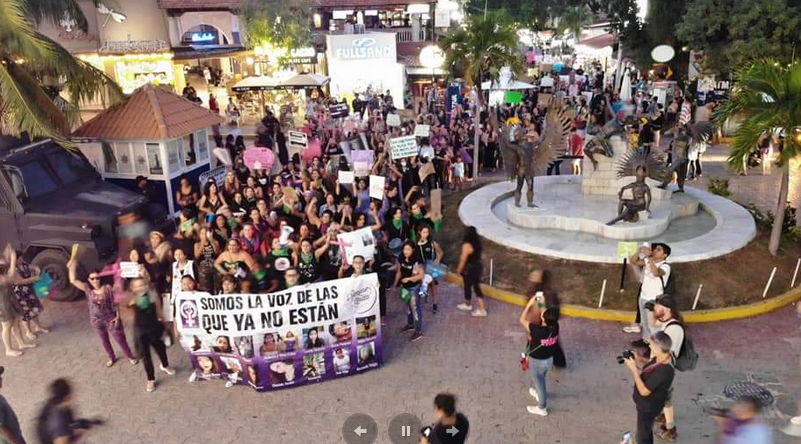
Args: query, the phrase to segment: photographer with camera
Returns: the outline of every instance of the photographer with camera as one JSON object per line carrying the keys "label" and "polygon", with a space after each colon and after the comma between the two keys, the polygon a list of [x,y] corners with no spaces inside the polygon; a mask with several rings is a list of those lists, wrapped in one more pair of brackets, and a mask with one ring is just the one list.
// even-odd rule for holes
{"label": "photographer with camera", "polygon": [[645,308],[645,302],[654,302],[657,296],[666,293],[665,289],[668,285],[670,279],[671,267],[666,261],[671,253],[671,248],[665,243],[653,243],[650,248],[646,246],[639,249],[637,253],[630,257],[629,261],[632,266],[638,266],[643,268],[642,279],[638,300],[638,317],[633,324],[624,328],[625,332],[633,333],[642,332],[643,340],[659,329],[651,329],[649,318],[650,311]]}
{"label": "photographer with camera", "polygon": [[653,426],[656,418],[664,407],[674,376],[675,371],[673,367],[671,353],[672,341],[666,333],[661,331],[652,335],[648,343],[651,359],[640,371],[635,361],[634,353],[628,350],[618,357],[618,362],[623,361],[630,371],[634,381],[633,399],[637,410],[637,419],[636,444],[653,444]]}
{"label": "photographer with camera", "polygon": [[[652,312],[653,316],[650,317],[651,328],[661,330],[670,337],[672,344],[670,352],[675,364],[675,360],[679,357],[683,343],[685,339],[685,330],[683,324],[683,319],[681,315],[678,311],[675,299],[669,295],[659,295],[653,304],[647,303],[645,307]],[[656,435],[661,439],[671,441],[677,440],[677,432],[675,424],[675,418],[673,406],[673,399],[674,389],[671,385],[662,415],[658,416],[656,421],[660,426],[660,432]]]}
{"label": "photographer with camera", "polygon": [[739,398],[730,410],[724,409],[713,409],[713,416],[718,426],[718,444],[773,444],[771,428],[757,418],[762,406],[760,399],[747,395]]}
{"label": "photographer with camera", "polygon": [[40,444],[71,444],[79,441],[82,433],[98,425],[102,425],[105,421],[98,419],[75,419],[72,407],[72,386],[66,379],[60,378],[52,382],[50,386],[50,397],[46,402],[38,418],[37,425],[37,432]]}

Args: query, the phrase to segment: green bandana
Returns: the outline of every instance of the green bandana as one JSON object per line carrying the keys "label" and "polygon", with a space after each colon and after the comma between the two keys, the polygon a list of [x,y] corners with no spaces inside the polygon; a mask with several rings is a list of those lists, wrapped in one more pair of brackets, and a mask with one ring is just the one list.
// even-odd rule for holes
{"label": "green bandana", "polygon": [[144,294],[146,295],[141,295],[137,297],[136,301],[136,305],[137,305],[139,309],[144,310],[148,309],[150,307],[151,303],[149,296],[150,295]]}
{"label": "green bandana", "polygon": [[275,256],[284,257],[284,256],[288,256],[288,249],[285,247],[281,248],[272,250],[272,254]]}
{"label": "green bandana", "polygon": [[403,221],[401,220],[403,219],[399,220],[392,219],[392,223],[393,225],[396,229],[400,229],[402,225]]}
{"label": "green bandana", "polygon": [[309,264],[312,262],[314,255],[313,253],[305,254],[307,253],[301,253],[300,257],[302,262],[305,264]]}
{"label": "green bandana", "polygon": [[422,212],[417,214],[412,214],[412,217],[417,220],[419,220],[423,219],[424,215],[423,216]]}
{"label": "green bandana", "polygon": [[254,271],[253,274],[255,278],[260,280],[264,278],[266,276],[267,272],[267,270],[262,269],[260,270]]}

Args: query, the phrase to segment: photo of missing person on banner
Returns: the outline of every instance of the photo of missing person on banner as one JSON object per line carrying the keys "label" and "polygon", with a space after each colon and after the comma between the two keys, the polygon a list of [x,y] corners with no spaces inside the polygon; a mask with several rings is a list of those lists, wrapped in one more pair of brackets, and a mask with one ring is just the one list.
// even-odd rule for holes
{"label": "photo of missing person on banner", "polygon": [[362,318],[357,318],[357,335],[358,339],[371,338],[376,336],[377,332],[377,327],[375,321],[377,316],[370,316]]}
{"label": "photo of missing person on banner", "polygon": [[333,366],[337,375],[345,374],[351,371],[350,349],[346,347],[336,348],[333,355]]}
{"label": "photo of missing person on banner", "polygon": [[225,335],[219,335],[215,340],[213,350],[218,353],[222,353],[229,354],[233,353],[233,349],[232,349],[230,337]]}
{"label": "photo of missing person on banner", "polygon": [[303,357],[303,376],[307,379],[316,379],[322,377],[326,372],[325,360],[323,351],[318,353],[308,354]]}
{"label": "photo of missing person on banner", "polygon": [[196,374],[198,379],[217,379],[221,377],[221,367],[214,356],[206,355],[197,355],[193,357],[196,362]]}
{"label": "photo of missing person on banner", "polygon": [[254,388],[258,390],[262,389],[263,386],[259,372],[259,367],[256,363],[252,364],[246,365],[246,372],[249,385]]}
{"label": "photo of missing person on banner", "polygon": [[325,335],[323,327],[312,327],[304,329],[303,328],[304,350],[311,350],[319,348],[326,346],[325,345],[324,337]]}
{"label": "photo of missing person on banner", "polygon": [[358,368],[360,369],[376,364],[375,353],[375,349],[374,342],[370,342],[359,345],[357,350],[358,358]]}
{"label": "photo of missing person on banner", "polygon": [[253,345],[253,341],[252,336],[243,336],[235,338],[236,349],[238,354],[242,357],[246,359],[252,359],[254,355]]}
{"label": "photo of missing person on banner", "polygon": [[352,331],[349,323],[345,321],[341,321],[330,325],[328,330],[331,337],[336,344],[348,343],[352,341]]}
{"label": "photo of missing person on banner", "polygon": [[294,361],[290,360],[286,360],[282,361],[276,361],[269,363],[269,367],[271,382],[273,386],[281,386],[295,381],[296,377],[295,372]]}

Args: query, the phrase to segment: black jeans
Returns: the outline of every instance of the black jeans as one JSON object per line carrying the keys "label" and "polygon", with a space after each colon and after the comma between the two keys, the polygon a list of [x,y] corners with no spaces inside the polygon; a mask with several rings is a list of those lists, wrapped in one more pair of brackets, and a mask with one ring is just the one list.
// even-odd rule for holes
{"label": "black jeans", "polygon": [[168,359],[166,351],[166,347],[162,339],[162,332],[152,332],[140,333],[137,337],[137,345],[146,373],[148,381],[155,381],[155,375],[153,362],[150,350],[151,346],[155,350],[163,366],[168,367]]}
{"label": "black jeans", "polygon": [[644,412],[637,409],[637,416],[636,444],[653,444],[654,441],[653,436],[653,428],[656,417],[659,415],[659,412],[654,413],[650,412]]}
{"label": "black jeans", "polygon": [[482,272],[482,267],[480,263],[468,265],[463,275],[464,283],[464,297],[466,301],[470,301],[472,298],[472,291],[475,291],[477,297],[483,300],[484,296],[480,288],[480,284]]}

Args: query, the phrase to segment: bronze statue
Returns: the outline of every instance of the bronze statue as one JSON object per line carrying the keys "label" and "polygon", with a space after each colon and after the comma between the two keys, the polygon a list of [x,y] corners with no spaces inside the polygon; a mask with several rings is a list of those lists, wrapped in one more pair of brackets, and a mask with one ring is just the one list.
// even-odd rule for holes
{"label": "bronze statue", "polygon": [[[636,181],[621,188],[618,194],[619,199],[618,208],[618,216],[606,224],[613,225],[621,220],[629,222],[637,222],[639,219],[639,212],[644,211],[650,211],[651,197],[650,187],[645,183],[646,171],[646,166],[638,166],[636,169]],[[627,190],[631,190],[632,194],[632,199],[622,199],[623,193]]]}
{"label": "bronze statue", "polygon": [[669,148],[671,155],[670,172],[658,188],[665,189],[672,178],[673,171],[677,176],[678,192],[684,192],[684,186],[687,169],[688,152],[690,147],[696,144],[706,144],[714,136],[714,127],[707,122],[700,122],[695,124],[690,124],[680,125],[672,129],[665,133],[667,135],[672,133],[674,136]]}
{"label": "bronze statue", "polygon": [[584,153],[591,161],[594,169],[597,168],[597,162],[594,157],[595,154],[602,154],[610,158],[614,157],[614,152],[609,140],[615,135],[619,136],[628,143],[628,136],[626,126],[634,123],[645,115],[637,115],[623,116],[623,112],[619,111],[616,117],[605,124],[595,136],[588,142],[584,149]]}
{"label": "bronze statue", "polygon": [[499,127],[495,110],[490,112],[492,123],[500,132],[500,143],[505,167],[510,180],[517,182],[515,193],[515,205],[520,207],[523,184],[527,186],[526,194],[528,207],[536,207],[533,202],[534,193],[533,186],[533,180],[534,176],[543,174],[552,160],[561,153],[566,153],[569,147],[569,136],[573,121],[568,114],[562,101],[553,97],[547,107],[545,119],[545,126],[539,139],[532,141],[527,141],[523,134],[523,128],[519,125],[510,125],[504,124],[503,128]]}

